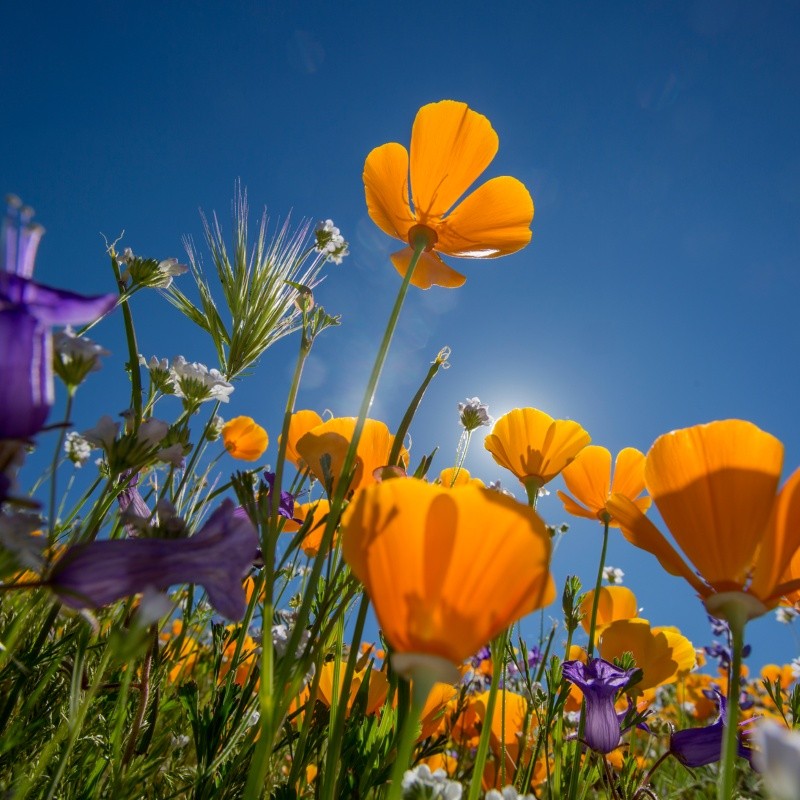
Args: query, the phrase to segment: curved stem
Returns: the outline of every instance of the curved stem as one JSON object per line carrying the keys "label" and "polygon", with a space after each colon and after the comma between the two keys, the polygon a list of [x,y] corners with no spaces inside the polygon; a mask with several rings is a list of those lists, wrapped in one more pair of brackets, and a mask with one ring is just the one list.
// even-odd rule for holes
{"label": "curved stem", "polygon": [[607,516],[604,522],[603,540],[594,593],[590,622],[589,641],[587,651],[588,660],[592,658],[594,653],[596,624],[599,601],[599,596],[602,586],[602,580],[606,557],[609,534],[609,520]]}

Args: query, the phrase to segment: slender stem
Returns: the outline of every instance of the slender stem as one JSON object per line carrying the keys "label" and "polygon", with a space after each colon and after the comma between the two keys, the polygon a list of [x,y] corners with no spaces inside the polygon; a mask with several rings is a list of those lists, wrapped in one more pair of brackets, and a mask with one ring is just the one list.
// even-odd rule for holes
{"label": "slender stem", "polygon": [[728,686],[728,699],[727,712],[723,734],[722,750],[720,768],[718,779],[718,800],[732,800],[733,796],[735,764],[737,754],[738,735],[739,698],[745,621],[744,614],[729,613],[728,618],[732,636],[732,658]]}
{"label": "slender stem", "polygon": [[[131,313],[128,300],[121,303],[129,355],[129,365],[132,386],[131,393],[131,401],[134,414],[134,424],[137,428],[142,420],[142,388],[140,368],[138,358],[138,347]],[[111,263],[121,296],[125,294],[126,288],[125,283],[122,279],[116,254],[112,252]]]}
{"label": "slender stem", "polygon": [[[55,540],[56,512],[57,476],[58,462],[65,438],[66,432],[66,426],[60,427],[50,472],[51,474],[50,485],[49,508],[49,529],[48,542],[51,546]],[[64,418],[66,424],[69,421],[71,414],[74,397],[73,389],[68,387]]]}
{"label": "slender stem", "polygon": [[491,646],[493,663],[492,678],[488,697],[486,703],[486,710],[474,764],[468,800],[477,800],[480,794],[485,763],[487,755],[496,699],[501,675],[502,675],[508,631],[506,630],[496,637]]}
{"label": "slender stem", "polygon": [[593,598],[592,609],[590,621],[589,640],[587,651],[588,660],[592,658],[594,654],[596,625],[599,597],[602,586],[603,571],[605,566],[609,534],[609,518],[606,513],[604,521],[603,539],[601,552]]}

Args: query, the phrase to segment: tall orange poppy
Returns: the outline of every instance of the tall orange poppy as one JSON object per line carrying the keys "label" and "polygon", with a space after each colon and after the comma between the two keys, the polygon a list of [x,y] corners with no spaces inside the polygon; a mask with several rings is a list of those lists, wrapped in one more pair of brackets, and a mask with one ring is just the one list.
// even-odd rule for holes
{"label": "tall orange poppy", "polygon": [[748,421],[729,419],[674,431],[658,438],[647,455],[645,470],[646,487],[682,554],[668,540],[628,497],[613,493],[606,506],[630,542],[654,554],[666,572],[685,578],[703,599],[710,612],[724,617],[723,606],[730,601],[745,606],[748,618],[762,615],[785,595],[800,587],[800,580],[783,574],[800,546],[800,470],[793,475],[776,498],[784,451],[781,442]]}
{"label": "tall orange poppy", "polygon": [[[356,417],[332,418],[311,429],[297,441],[296,448],[299,455],[316,478],[327,488],[335,487],[341,476],[341,470],[356,426]],[[355,468],[349,491],[354,491],[359,488],[376,482],[375,471],[387,465],[395,437],[383,422],[367,418],[357,446]],[[401,453],[402,462],[408,464],[408,453],[404,448]],[[332,478],[332,487],[326,486]]]}
{"label": "tall orange poppy", "polygon": [[561,491],[556,491],[566,511],[575,516],[606,521],[613,527],[619,527],[618,523],[610,519],[605,506],[610,493],[619,493],[629,498],[643,512],[649,508],[652,499],[648,496],[640,497],[645,488],[644,470],[645,466],[645,455],[635,448],[624,448],[617,454],[612,481],[611,470],[611,454],[605,447],[590,445],[583,448],[562,471],[562,478],[573,497]]}
{"label": "tall orange poppy", "polygon": [[438,253],[463,258],[493,258],[518,251],[530,242],[534,207],[529,192],[519,180],[506,176],[490,179],[460,201],[464,194],[491,162],[498,150],[498,137],[487,118],[460,102],[445,100],[420,107],[413,124],[410,153],[400,143],[390,142],[372,150],[366,159],[363,176],[368,212],[373,221],[387,234],[410,245],[391,256],[392,264],[404,276],[411,261],[416,236],[423,237],[427,244],[410,281],[424,290],[434,284],[450,288],[463,285],[465,277],[442,261]]}
{"label": "tall orange poppy", "polygon": [[497,419],[491,433],[485,439],[485,447],[491,454],[496,462],[510,471],[528,488],[533,484],[538,489],[559,474],[592,439],[578,423],[571,420],[556,420],[541,410],[530,408],[519,408],[511,411]]}
{"label": "tall orange poppy", "polygon": [[369,594],[383,632],[396,653],[435,656],[458,665],[506,627],[524,615],[551,602],[556,592],[549,571],[551,543],[543,522],[533,510],[500,493],[473,486],[446,488],[412,478],[395,478],[360,490],[343,514],[341,539],[344,558]]}

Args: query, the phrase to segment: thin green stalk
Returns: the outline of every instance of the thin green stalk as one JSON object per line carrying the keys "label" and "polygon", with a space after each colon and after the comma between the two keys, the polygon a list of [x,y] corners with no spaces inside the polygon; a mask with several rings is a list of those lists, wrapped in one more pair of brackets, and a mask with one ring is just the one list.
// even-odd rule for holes
{"label": "thin green stalk", "polygon": [[[326,800],[333,800],[337,796],[336,792],[340,751],[343,737],[343,733],[350,693],[350,687],[359,653],[359,647],[366,619],[369,602],[366,592],[362,592],[361,599],[346,667],[334,720],[329,732],[324,780],[320,797]],[[336,676],[334,676],[334,692],[339,684]]]}
{"label": "thin green stalk", "polygon": [[720,768],[718,779],[718,800],[732,800],[738,744],[738,730],[739,700],[744,632],[746,617],[744,612],[740,607],[727,615],[732,635],[732,657],[728,684],[727,713],[724,727]]}
{"label": "thin green stalk", "polygon": [[[50,470],[51,477],[50,482],[49,509],[48,544],[52,545],[55,539],[56,514],[57,473],[59,457],[64,443],[66,432],[66,426],[60,427],[56,445]],[[65,424],[69,421],[72,409],[74,398],[74,393],[72,389],[68,389],[64,415]]]}
{"label": "thin green stalk", "polygon": [[473,768],[472,780],[470,786],[468,800],[478,800],[481,791],[482,779],[487,756],[497,693],[505,659],[506,646],[508,639],[508,630],[505,630],[492,641],[491,648],[493,663],[492,677],[486,707],[485,715]]}
{"label": "thin green stalk", "polygon": [[[138,357],[139,355],[137,342],[129,303],[126,301],[121,303],[129,357],[129,367],[132,387],[131,392],[131,401],[134,414],[134,424],[137,428],[142,420],[142,386],[140,369]],[[116,255],[112,250],[111,263],[121,296],[125,294],[126,289],[125,283],[122,279]]]}
{"label": "thin green stalk", "polygon": [[597,614],[601,589],[609,536],[609,524],[610,520],[609,515],[605,513],[604,524],[603,539],[601,553],[594,592],[590,622],[589,641],[587,649],[587,659],[593,658],[595,642],[595,637]]}

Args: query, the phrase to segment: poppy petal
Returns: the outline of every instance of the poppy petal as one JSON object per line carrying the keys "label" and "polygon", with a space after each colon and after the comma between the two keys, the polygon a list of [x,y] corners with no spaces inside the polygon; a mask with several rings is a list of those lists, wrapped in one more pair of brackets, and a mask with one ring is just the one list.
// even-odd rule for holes
{"label": "poppy petal", "polygon": [[618,454],[615,463],[611,491],[623,494],[633,500],[639,496],[645,489],[645,455],[640,451],[634,448],[629,447],[621,449]]}
{"label": "poppy petal", "polygon": [[[422,289],[427,289],[434,285],[450,288],[455,288],[464,284],[466,277],[448,266],[434,251],[423,251],[420,256],[411,279],[411,284]],[[409,247],[390,255],[391,260],[399,274],[404,277],[408,269],[414,251]]]}
{"label": "poppy petal", "polygon": [[672,432],[658,438],[648,453],[645,470],[647,487],[665,523],[682,551],[708,583],[722,592],[746,585],[757,548],[764,536],[773,507],[782,465],[783,447],[779,440],[749,422],[734,419],[714,422]]}
{"label": "poppy petal", "polygon": [[582,449],[571,463],[566,466],[562,472],[562,477],[569,491],[596,514],[604,508],[609,491],[611,472],[611,454],[606,448],[595,445],[588,445]]}
{"label": "poppy petal", "polygon": [[388,235],[406,241],[409,228],[417,223],[408,203],[408,152],[402,145],[392,142],[373,149],[366,158],[363,175],[368,213],[372,220]]}
{"label": "poppy petal", "polygon": [[447,100],[423,106],[416,115],[412,131],[410,164],[412,197],[417,219],[422,224],[440,219],[456,202],[488,166],[497,152],[499,144],[498,137],[487,118],[469,108],[465,103]]}
{"label": "poppy petal", "polygon": [[492,258],[516,252],[524,247],[530,242],[532,234],[530,228],[534,213],[533,201],[526,187],[517,179],[505,175],[487,181],[464,199],[437,227],[438,241],[436,245],[437,250],[448,255],[466,258]]}
{"label": "poppy petal", "polygon": [[709,587],[700,580],[658,529],[629,498],[616,493],[611,495],[606,504],[607,510],[619,525],[625,538],[636,546],[648,551],[656,557],[663,568],[670,574],[681,577],[688,581],[701,597],[708,597],[710,593]]}

